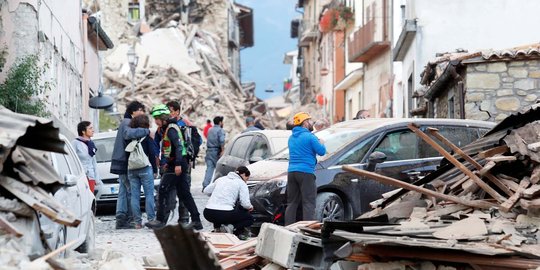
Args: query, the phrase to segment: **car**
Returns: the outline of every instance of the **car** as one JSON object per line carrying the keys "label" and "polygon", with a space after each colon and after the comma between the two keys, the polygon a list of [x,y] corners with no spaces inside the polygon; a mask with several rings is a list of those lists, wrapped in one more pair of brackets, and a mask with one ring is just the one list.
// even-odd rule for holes
{"label": "car", "polygon": [[90,189],[87,176],[79,159],[67,138],[60,134],[60,139],[65,142],[64,150],[66,154],[51,152],[39,151],[49,156],[53,167],[60,177],[64,180],[64,184],[62,185],[52,194],[56,201],[67,207],[74,216],[82,222],[76,227],[62,225],[53,221],[44,215],[39,213],[39,219],[43,233],[48,246],[52,250],[56,249],[74,240],[78,241],[72,246],[79,252],[86,253],[92,250],[95,245],[95,220],[96,200],[94,195]]}
{"label": "car", "polygon": [[[110,173],[110,169],[113,149],[114,149],[115,140],[117,132],[115,130],[110,132],[104,132],[95,134],[93,140],[97,148],[96,157],[99,175],[103,184],[96,186],[95,194],[98,206],[107,206],[116,205],[116,200],[117,202],[119,188],[118,175]],[[160,180],[161,179],[157,178],[154,181],[154,194],[156,198]],[[144,206],[144,193],[141,186],[141,205]]]}
{"label": "car", "polygon": [[227,174],[240,166],[245,166],[265,159],[271,156],[287,147],[288,139],[291,134],[291,130],[261,130],[257,131],[254,131],[242,133],[233,138],[227,145],[223,154],[216,164],[216,168],[212,179],[216,179]]}
{"label": "car", "polygon": [[[429,127],[437,128],[441,134],[460,148],[486,134],[495,124],[490,122],[458,119],[401,119],[387,118],[385,119],[364,119],[341,122],[314,134],[325,142],[327,154],[319,158],[315,169],[317,192],[315,215],[318,220],[349,220],[369,210],[369,203],[378,199],[384,193],[395,188],[366,179],[342,170],[342,164],[365,170],[370,156],[373,152],[381,152],[387,160],[377,165],[375,172],[390,177],[409,182],[416,180],[435,170],[442,158],[432,147],[423,141],[406,126],[413,121],[423,130]],[[287,171],[289,154],[288,148],[266,160],[249,165],[251,176],[248,184],[251,202],[254,206],[253,214],[257,224],[264,222],[282,223],[286,200]]]}

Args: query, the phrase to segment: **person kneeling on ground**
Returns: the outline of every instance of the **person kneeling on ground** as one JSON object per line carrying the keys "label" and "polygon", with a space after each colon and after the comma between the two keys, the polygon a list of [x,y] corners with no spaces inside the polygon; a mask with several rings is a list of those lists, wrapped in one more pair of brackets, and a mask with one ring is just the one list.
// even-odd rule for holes
{"label": "person kneeling on ground", "polygon": [[[249,212],[253,210],[250,200],[248,188],[246,182],[250,175],[250,171],[244,166],[240,166],[234,172],[230,172],[228,175],[218,178],[204,189],[204,193],[211,196],[203,213],[205,218],[214,224],[214,231],[233,233],[243,240],[247,239],[250,235],[249,227],[253,224],[253,217]],[[230,224],[234,227],[234,231],[230,228]],[[236,205],[237,201],[241,205]]]}

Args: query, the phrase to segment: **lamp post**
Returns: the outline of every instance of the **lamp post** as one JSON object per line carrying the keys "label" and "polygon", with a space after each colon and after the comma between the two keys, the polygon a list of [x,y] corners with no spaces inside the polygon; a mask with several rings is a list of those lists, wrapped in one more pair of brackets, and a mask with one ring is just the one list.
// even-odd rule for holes
{"label": "lamp post", "polygon": [[135,89],[135,77],[134,79],[135,74],[136,66],[137,68],[138,58],[139,58],[135,51],[133,46],[128,50],[127,54],[128,62],[130,67],[131,77],[131,81],[132,85],[131,86],[131,90],[134,91]]}

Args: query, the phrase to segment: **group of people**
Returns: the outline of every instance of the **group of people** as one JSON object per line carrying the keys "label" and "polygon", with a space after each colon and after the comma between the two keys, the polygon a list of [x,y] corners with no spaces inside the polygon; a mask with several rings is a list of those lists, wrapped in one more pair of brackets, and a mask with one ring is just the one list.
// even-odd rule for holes
{"label": "group of people", "polygon": [[[143,225],[155,229],[165,226],[178,198],[180,216],[178,222],[188,228],[199,230],[203,228],[198,210],[190,190],[191,184],[191,164],[195,160],[189,153],[184,128],[192,126],[188,119],[180,115],[180,104],[175,101],[154,106],[149,112],[158,128],[154,135],[149,131],[150,120],[142,103],[135,101],[127,105],[126,111],[117,131],[112,157],[110,172],[118,175],[119,189],[116,211],[116,229],[143,228],[140,204],[140,191],[142,187],[146,199],[145,206],[148,221]],[[212,122],[208,120],[203,132],[207,140],[207,147],[205,159],[207,167],[203,183],[203,192],[211,196],[202,214],[206,219],[214,224],[214,231],[234,233],[243,239],[250,235],[249,228],[254,222],[250,212],[253,208],[250,202],[248,188],[246,182],[251,174],[247,167],[242,166],[224,176],[212,181],[212,177],[217,161],[224,151],[225,135],[223,128],[224,117],[216,116]],[[309,114],[301,112],[294,115],[292,125],[292,134],[289,139],[289,159],[287,189],[287,207],[285,213],[285,224],[297,222],[297,210],[302,209],[302,220],[313,220],[315,216],[316,187],[314,171],[317,162],[316,155],[326,155],[325,143],[312,133],[315,123]],[[89,177],[95,179],[100,184],[95,158],[96,148],[91,139],[94,133],[92,124],[86,120],[77,125],[78,137],[73,143]],[[147,166],[140,168],[130,168],[129,154],[125,148],[131,143],[140,144],[148,161]],[[157,203],[154,203],[153,180],[161,174]],[[251,116],[245,119],[247,127],[243,132],[259,130]],[[369,117],[363,112],[359,112],[358,119]]]}

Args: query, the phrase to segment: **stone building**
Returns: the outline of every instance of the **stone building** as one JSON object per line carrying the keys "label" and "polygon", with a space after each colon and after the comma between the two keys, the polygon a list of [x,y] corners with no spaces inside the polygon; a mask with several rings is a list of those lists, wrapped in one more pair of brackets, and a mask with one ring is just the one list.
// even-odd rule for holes
{"label": "stone building", "polygon": [[469,53],[461,53],[447,54],[427,65],[422,74],[421,84],[425,87],[415,93],[419,108],[414,110],[413,114],[424,117],[447,118],[461,118],[492,121],[499,122],[511,114],[536,103],[540,92],[540,44],[531,45],[504,50]]}

